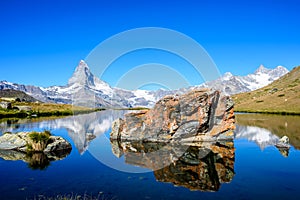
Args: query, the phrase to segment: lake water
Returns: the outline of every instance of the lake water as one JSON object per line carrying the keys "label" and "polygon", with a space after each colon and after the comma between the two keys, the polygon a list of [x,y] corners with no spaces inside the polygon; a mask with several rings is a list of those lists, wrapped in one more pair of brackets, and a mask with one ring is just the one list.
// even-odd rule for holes
{"label": "lake water", "polygon": [[[0,120],[0,130],[1,134],[6,131],[16,132],[20,131],[49,130],[55,135],[61,136],[71,142],[73,148],[70,154],[60,160],[53,161],[46,158],[41,161],[32,163],[32,159],[18,160],[16,155],[10,155],[0,152],[0,199],[39,199],[50,198],[60,195],[75,195],[99,197],[99,199],[235,199],[300,199],[300,122],[300,116],[284,116],[253,114],[236,114],[237,124],[234,142],[213,144],[209,143],[196,146],[173,146],[164,144],[118,143],[110,143],[109,136],[112,121],[118,117],[122,117],[125,111],[108,111],[101,112],[56,119],[31,120],[27,119],[17,120]],[[274,146],[282,135],[287,135],[290,139],[291,147],[289,151],[279,150]]]}

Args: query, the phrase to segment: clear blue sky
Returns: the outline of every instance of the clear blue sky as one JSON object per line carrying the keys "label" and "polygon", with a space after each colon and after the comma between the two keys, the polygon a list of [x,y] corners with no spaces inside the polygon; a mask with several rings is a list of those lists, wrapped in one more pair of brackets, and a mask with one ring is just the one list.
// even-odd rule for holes
{"label": "clear blue sky", "polygon": [[[104,40],[115,34],[129,29],[141,27],[162,27],[172,29],[184,33],[199,42],[207,51],[215,62],[221,73],[229,71],[238,75],[243,75],[253,72],[261,63],[270,68],[282,65],[290,69],[300,64],[300,1],[294,0],[254,0],[250,1],[214,0],[174,1],[166,0],[152,1],[138,0],[55,0],[1,0],[0,5],[1,10],[0,15],[1,22],[0,35],[0,60],[1,64],[0,79],[23,84],[31,84],[41,86],[64,85],[72,74],[78,62],[86,57],[91,50]],[[107,77],[107,82],[114,84],[114,81]]]}

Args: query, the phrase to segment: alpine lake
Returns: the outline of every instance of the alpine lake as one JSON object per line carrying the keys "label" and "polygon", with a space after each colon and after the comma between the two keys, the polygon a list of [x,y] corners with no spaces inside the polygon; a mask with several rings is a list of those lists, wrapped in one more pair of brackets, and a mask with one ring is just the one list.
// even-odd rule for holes
{"label": "alpine lake", "polygon": [[[106,110],[98,112],[61,118],[5,119],[0,119],[0,135],[5,132],[36,131],[50,130],[53,135],[61,136],[70,142],[73,150],[67,155],[55,160],[41,155],[32,155],[26,158],[10,152],[0,151],[0,199],[6,200],[21,199],[131,199],[241,199],[300,199],[300,116],[290,116],[236,113],[236,122],[235,138],[233,142],[221,143],[205,143],[201,145],[189,146],[174,146],[166,144],[142,143],[111,143],[109,138],[112,122],[129,111]],[[289,137],[291,149],[278,149],[275,145],[284,134]],[[127,146],[126,152],[122,147]]]}

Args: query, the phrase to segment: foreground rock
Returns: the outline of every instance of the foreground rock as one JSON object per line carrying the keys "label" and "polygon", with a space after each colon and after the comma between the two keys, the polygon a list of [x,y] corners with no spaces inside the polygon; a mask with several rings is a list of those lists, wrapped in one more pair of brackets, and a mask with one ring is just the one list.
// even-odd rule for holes
{"label": "foreground rock", "polygon": [[164,142],[186,142],[211,141],[232,140],[235,120],[233,110],[233,101],[228,96],[223,96],[217,91],[211,91],[207,89],[195,90],[181,96],[167,96],[157,102],[152,110],[142,111],[135,113],[130,113],[125,115],[124,119],[115,120],[112,126],[112,131],[110,136],[111,140],[131,141]]}
{"label": "foreground rock", "polygon": [[35,132],[28,132],[10,133],[6,133],[0,137],[0,157],[5,160],[22,160],[28,163],[29,167],[35,169],[43,169],[50,165],[50,161],[60,160],[64,158],[69,155],[72,149],[71,144],[60,136],[52,136],[46,131],[41,133]]}
{"label": "foreground rock", "polygon": [[235,150],[232,142],[226,142],[218,143],[206,142],[194,143],[190,145],[184,145],[172,143],[144,143],[139,141],[123,142],[114,140],[111,141],[113,153],[118,157],[124,156],[126,163],[132,165],[150,169],[154,171],[154,175],[157,180],[163,182],[169,182],[175,185],[185,187],[191,190],[210,191],[218,191],[222,183],[230,183],[234,176],[234,172]]}
{"label": "foreground rock", "polygon": [[35,139],[31,137],[33,133],[37,135],[38,138],[40,134],[44,134],[43,133],[33,132],[20,132],[18,133],[6,133],[0,137],[0,150],[13,150],[21,152],[29,152],[27,151],[35,152],[39,152],[50,153],[68,150],[72,149],[72,147],[70,143],[61,137],[59,136],[52,136],[48,133],[48,137],[43,135],[45,137],[39,137],[43,139]]}

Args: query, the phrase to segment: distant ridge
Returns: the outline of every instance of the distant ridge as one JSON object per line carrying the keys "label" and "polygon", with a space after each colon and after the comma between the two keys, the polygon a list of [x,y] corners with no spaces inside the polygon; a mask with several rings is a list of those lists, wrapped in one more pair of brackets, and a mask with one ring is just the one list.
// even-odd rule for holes
{"label": "distant ridge", "polygon": [[267,85],[271,83],[289,72],[285,67],[281,66],[277,66],[277,67],[273,69],[269,69],[265,67],[261,64],[258,69],[253,73],[245,76],[237,76],[233,75],[229,72],[225,73],[223,76],[216,80],[204,83],[205,84],[199,85],[202,87],[206,87],[222,91],[223,92],[228,95],[231,95],[240,93],[245,92],[249,92],[258,89]]}
{"label": "distant ridge", "polygon": [[243,93],[237,94],[232,96],[235,102],[235,111],[248,112],[275,113],[284,114],[300,114],[300,65],[288,73],[277,80],[266,86],[257,90],[250,92]]}
{"label": "distant ridge", "polygon": [[33,102],[39,101],[38,100],[29,95],[24,92],[11,89],[3,89],[5,90],[0,90],[0,98],[19,98],[20,101]]}
{"label": "distant ridge", "polygon": [[167,95],[182,94],[187,92],[192,89],[205,88],[203,87],[211,88],[215,90],[219,90],[228,95],[251,91],[263,87],[289,72],[286,68],[279,66],[273,69],[266,68],[262,65],[253,73],[246,76],[235,76],[228,72],[218,79],[196,86],[192,86],[188,88],[180,88],[176,90],[163,90],[161,89],[156,91],[136,90],[132,91],[119,88],[115,88],[93,75],[85,61],[81,60],[75,70],[67,85],[61,86],[42,87],[13,83],[6,81],[0,81],[0,90],[7,89],[11,89],[25,92],[27,94],[43,102],[52,103],[69,104],[86,107],[109,108],[152,107],[158,100]]}

